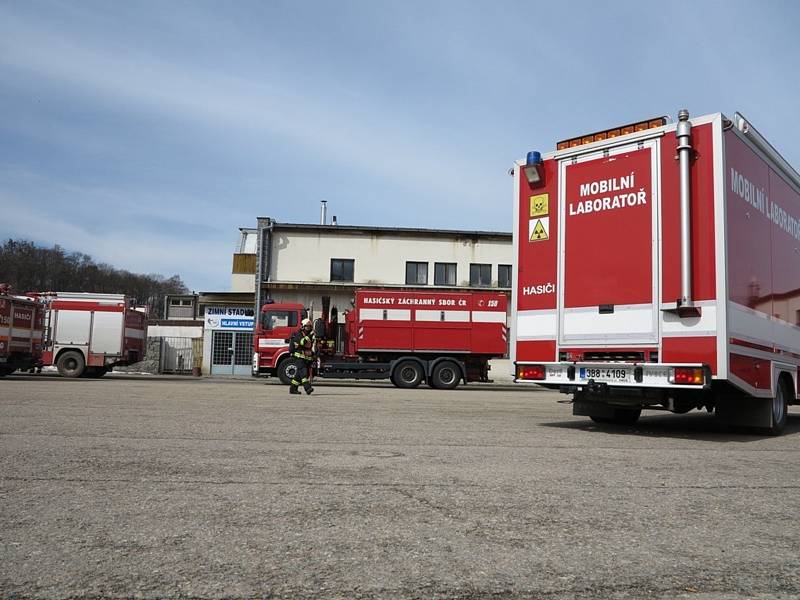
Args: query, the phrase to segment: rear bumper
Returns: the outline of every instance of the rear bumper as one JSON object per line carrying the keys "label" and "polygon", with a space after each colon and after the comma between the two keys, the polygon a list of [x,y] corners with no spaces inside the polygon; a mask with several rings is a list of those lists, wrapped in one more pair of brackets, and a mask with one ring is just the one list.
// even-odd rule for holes
{"label": "rear bumper", "polygon": [[[527,384],[531,383],[571,391],[583,391],[605,386],[615,388],[685,389],[702,390],[710,387],[712,378],[710,368],[706,365],[698,363],[629,363],[607,362],[567,362],[551,363],[517,362],[515,366],[515,383]],[[683,370],[702,370],[702,375],[697,383],[686,384],[676,380],[676,368],[678,374]]]}

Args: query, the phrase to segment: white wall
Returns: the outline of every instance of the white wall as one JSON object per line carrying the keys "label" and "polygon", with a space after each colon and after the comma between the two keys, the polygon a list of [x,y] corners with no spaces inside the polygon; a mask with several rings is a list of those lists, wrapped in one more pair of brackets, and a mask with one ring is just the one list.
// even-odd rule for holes
{"label": "white wall", "polygon": [[255,274],[241,274],[235,273],[231,275],[231,292],[255,292]]}
{"label": "white wall", "polygon": [[161,325],[149,325],[147,331],[147,337],[175,337],[198,338],[203,336],[203,326],[183,326]]}
{"label": "white wall", "polygon": [[387,235],[381,232],[361,234],[357,232],[329,234],[325,232],[279,231],[274,232],[270,279],[274,282],[330,282],[330,258],[354,259],[354,283],[372,285],[405,285],[406,261],[428,262],[428,285],[434,286],[434,262],[457,263],[456,286],[469,286],[469,263],[492,264],[492,278],[496,285],[498,264],[512,264],[512,240],[476,240],[470,237],[456,238]]}

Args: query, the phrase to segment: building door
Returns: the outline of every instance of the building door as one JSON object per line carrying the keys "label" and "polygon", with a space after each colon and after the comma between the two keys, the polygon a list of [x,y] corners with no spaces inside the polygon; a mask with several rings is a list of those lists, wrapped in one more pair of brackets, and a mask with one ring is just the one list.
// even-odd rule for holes
{"label": "building door", "polygon": [[250,376],[251,368],[253,348],[253,334],[249,332],[213,331],[212,336],[211,369],[211,375],[237,375]]}
{"label": "building door", "polygon": [[234,332],[234,338],[233,342],[234,352],[234,366],[233,364],[234,375],[238,375],[251,376],[252,372],[253,342],[253,334],[248,332]]}

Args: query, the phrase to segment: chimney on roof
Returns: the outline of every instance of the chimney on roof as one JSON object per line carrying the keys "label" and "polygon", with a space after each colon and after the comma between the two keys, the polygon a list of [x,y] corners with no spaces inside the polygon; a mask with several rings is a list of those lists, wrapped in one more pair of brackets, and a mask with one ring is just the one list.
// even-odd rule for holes
{"label": "chimney on roof", "polygon": [[325,200],[321,200],[320,215],[320,225],[326,225],[327,215],[327,201]]}

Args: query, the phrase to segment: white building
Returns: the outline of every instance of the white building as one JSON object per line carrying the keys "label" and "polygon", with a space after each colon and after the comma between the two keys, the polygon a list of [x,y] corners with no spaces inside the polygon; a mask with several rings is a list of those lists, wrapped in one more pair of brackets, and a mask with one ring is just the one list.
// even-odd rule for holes
{"label": "white building", "polygon": [[279,302],[298,302],[317,311],[321,306],[321,298],[327,295],[340,310],[349,308],[355,289],[366,287],[393,289],[438,289],[442,290],[493,289],[511,292],[512,235],[506,232],[443,230],[427,229],[279,223],[269,218],[259,218],[257,229],[242,228],[238,250],[233,262],[232,290],[254,292],[257,307],[269,299]]}

